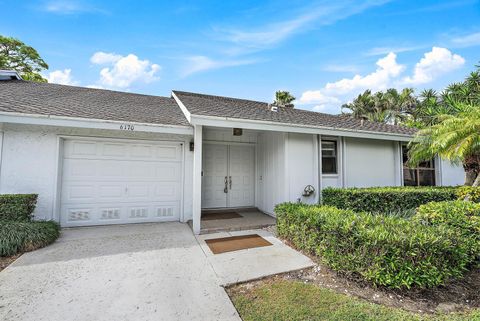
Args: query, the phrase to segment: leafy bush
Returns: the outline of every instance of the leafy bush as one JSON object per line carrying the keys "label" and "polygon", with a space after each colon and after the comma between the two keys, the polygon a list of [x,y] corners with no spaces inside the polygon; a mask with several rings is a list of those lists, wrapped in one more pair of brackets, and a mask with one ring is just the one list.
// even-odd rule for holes
{"label": "leafy bush", "polygon": [[0,256],[9,256],[20,252],[31,251],[45,246],[55,241],[60,236],[60,227],[58,223],[51,221],[33,221],[29,222],[9,221],[0,221]]}
{"label": "leafy bush", "polygon": [[451,228],[457,229],[470,244],[472,255],[473,255],[480,259],[480,204],[464,201],[456,200],[458,201],[442,202],[434,202],[423,205],[418,208],[417,213],[413,218],[413,220],[425,225],[445,225]]}
{"label": "leafy bush", "polygon": [[480,203],[480,187],[464,186],[462,186],[457,188],[457,193],[458,199],[463,200],[468,197],[469,201]]}
{"label": "leafy bush", "polygon": [[32,219],[34,210],[37,202],[38,194],[4,194],[0,196],[0,220],[28,221]]}
{"label": "leafy bush", "polygon": [[445,201],[457,199],[456,191],[456,187],[375,187],[373,188],[327,188],[322,191],[323,204],[333,206],[342,209],[349,209],[358,212],[368,212],[385,214],[392,213],[400,213],[414,209],[423,204],[435,201]]}
{"label": "leafy bush", "polygon": [[348,274],[359,275],[375,284],[394,288],[431,287],[445,283],[449,279],[460,277],[474,261],[469,248],[462,235],[455,230],[444,225],[422,225],[417,222],[396,217],[356,213],[350,210],[344,210],[329,206],[314,206],[286,203],[277,206],[275,210],[277,217],[277,228],[279,235],[291,241],[295,246],[312,254],[319,256],[321,260],[333,269]]}

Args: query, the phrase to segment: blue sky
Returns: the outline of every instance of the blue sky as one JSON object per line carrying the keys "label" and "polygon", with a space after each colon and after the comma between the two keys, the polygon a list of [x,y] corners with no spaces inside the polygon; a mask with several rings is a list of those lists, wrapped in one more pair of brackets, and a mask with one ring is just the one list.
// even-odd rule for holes
{"label": "blue sky", "polygon": [[0,22],[0,34],[16,37],[37,49],[51,67],[44,75],[52,82],[168,96],[172,89],[271,101],[276,90],[290,90],[297,98],[295,107],[338,114],[342,103],[349,101],[365,89],[381,90],[390,87],[436,88],[441,89],[450,83],[462,80],[480,61],[480,2],[470,0],[446,1],[375,0],[337,1],[148,1],[102,1],[82,0],[0,1],[3,13]]}

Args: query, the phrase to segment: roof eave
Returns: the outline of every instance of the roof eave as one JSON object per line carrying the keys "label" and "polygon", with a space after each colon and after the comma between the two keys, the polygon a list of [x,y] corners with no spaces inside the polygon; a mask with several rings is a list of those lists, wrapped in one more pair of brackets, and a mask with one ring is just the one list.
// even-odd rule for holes
{"label": "roof eave", "polygon": [[274,131],[316,134],[337,136],[376,139],[398,141],[410,141],[414,135],[396,133],[380,132],[367,130],[349,129],[333,127],[302,125],[304,124],[281,123],[277,122],[260,120],[253,120],[224,117],[200,115],[190,114],[190,123],[193,125],[199,125],[230,128],[237,127],[246,129]]}
{"label": "roof eave", "polygon": [[[133,131],[144,132],[164,133],[186,135],[193,135],[193,128],[190,126],[159,124],[113,120],[69,117],[50,115],[32,114],[5,112],[0,112],[0,123],[10,123],[32,125],[37,125],[80,128],[95,129],[122,130],[126,127],[131,129],[133,124]],[[131,125],[129,127],[124,125]]]}

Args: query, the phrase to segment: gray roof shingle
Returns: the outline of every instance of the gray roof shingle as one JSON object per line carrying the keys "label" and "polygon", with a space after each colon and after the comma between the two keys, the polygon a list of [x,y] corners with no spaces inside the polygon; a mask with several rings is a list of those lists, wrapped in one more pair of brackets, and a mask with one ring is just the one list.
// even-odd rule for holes
{"label": "gray roof shingle", "polygon": [[132,122],[180,126],[191,126],[173,98],[136,94],[108,90],[44,83],[38,83],[19,80],[0,81],[0,112],[6,112],[58,116],[93,119]]}
{"label": "gray roof shingle", "polygon": [[172,91],[185,106],[192,115],[211,116],[275,122],[296,125],[318,127],[325,127],[343,130],[355,130],[380,133],[385,133],[405,135],[413,135],[417,130],[405,127],[374,122],[364,121],[343,115],[334,115],[291,108],[278,108],[277,112],[270,111],[268,103],[242,99],[217,96],[186,92],[178,91]]}

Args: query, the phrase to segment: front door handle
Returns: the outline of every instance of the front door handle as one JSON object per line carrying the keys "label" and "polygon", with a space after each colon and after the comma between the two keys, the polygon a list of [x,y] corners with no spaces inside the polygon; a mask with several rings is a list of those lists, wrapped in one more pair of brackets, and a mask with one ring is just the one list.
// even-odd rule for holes
{"label": "front door handle", "polygon": [[225,176],[224,181],[225,186],[224,189],[224,193],[228,193],[228,181],[227,176]]}
{"label": "front door handle", "polygon": [[229,188],[231,191],[232,187],[232,178],[233,177],[229,176]]}

